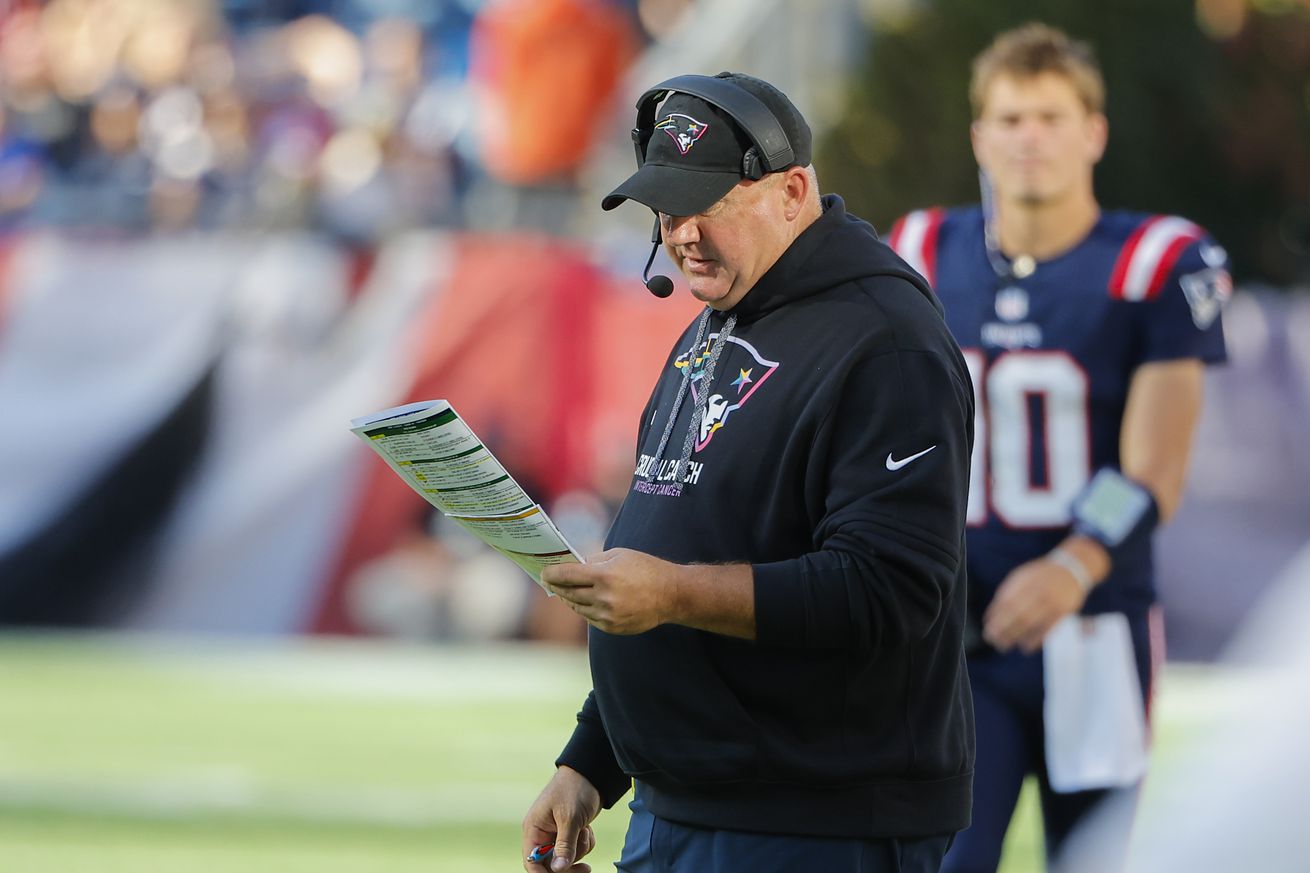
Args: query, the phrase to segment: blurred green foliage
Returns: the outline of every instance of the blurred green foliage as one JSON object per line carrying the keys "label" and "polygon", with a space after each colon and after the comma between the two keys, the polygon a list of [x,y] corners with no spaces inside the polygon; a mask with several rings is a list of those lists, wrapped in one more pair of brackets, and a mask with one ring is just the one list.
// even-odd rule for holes
{"label": "blurred green foliage", "polygon": [[[1285,285],[1310,282],[1310,4],[1210,0],[1038,0],[1032,3],[1015,0],[905,0],[871,6],[870,50],[850,89],[845,115],[821,143],[816,160],[825,189],[842,193],[851,209],[885,231],[896,217],[916,207],[974,202],[978,197],[976,170],[968,140],[971,113],[967,96],[971,60],[998,32],[1034,19],[1050,23],[1094,45],[1107,83],[1110,145],[1097,173],[1097,193],[1104,207],[1181,214],[1204,225],[1231,251],[1237,279]],[[1205,32],[1200,9],[1223,11],[1240,23],[1232,36]]]}

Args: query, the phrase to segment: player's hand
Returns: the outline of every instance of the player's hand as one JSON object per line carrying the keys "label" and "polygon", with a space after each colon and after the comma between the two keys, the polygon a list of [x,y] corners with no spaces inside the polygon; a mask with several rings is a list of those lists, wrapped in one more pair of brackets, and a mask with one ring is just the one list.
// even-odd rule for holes
{"label": "player's hand", "polygon": [[[530,873],[558,873],[563,870],[572,873],[591,873],[590,865],[577,862],[595,847],[595,837],[590,824],[600,812],[600,797],[594,786],[581,773],[561,765],[526,814],[522,824],[521,856],[524,869]],[[550,862],[530,862],[526,860],[534,847],[553,842],[554,848]]]}
{"label": "player's hand", "polygon": [[1080,610],[1087,595],[1070,570],[1043,557],[1017,566],[1002,582],[983,617],[983,638],[999,651],[1007,651],[1017,646],[1029,655],[1039,650],[1045,637],[1059,620]]}
{"label": "player's hand", "polygon": [[545,566],[542,572],[542,581],[591,625],[607,633],[624,635],[641,633],[673,619],[673,604],[676,597],[678,576],[683,567],[637,551],[613,548],[592,557],[585,564],[573,563]]}

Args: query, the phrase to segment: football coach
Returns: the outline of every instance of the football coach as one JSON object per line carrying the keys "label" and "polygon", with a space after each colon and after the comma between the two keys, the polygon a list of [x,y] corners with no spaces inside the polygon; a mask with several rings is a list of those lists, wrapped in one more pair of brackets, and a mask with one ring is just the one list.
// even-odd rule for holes
{"label": "football coach", "polygon": [[[936,871],[954,833],[970,824],[974,721],[961,645],[965,613],[964,527],[974,414],[970,376],[929,286],[833,195],[819,195],[808,124],[787,97],[762,79],[725,73],[670,78],[642,96],[633,133],[639,169],[602,201],[606,210],[632,199],[656,213],[656,236],[704,309],[676,341],[642,415],[632,484],[601,552],[584,563],[547,567],[542,581],[588,622],[592,687],[555,772],[523,821],[524,869],[533,872],[591,869],[579,860],[595,846],[591,821],[636,786],[621,872],[714,873]],[[672,282],[657,275],[647,286],[666,297]]]}

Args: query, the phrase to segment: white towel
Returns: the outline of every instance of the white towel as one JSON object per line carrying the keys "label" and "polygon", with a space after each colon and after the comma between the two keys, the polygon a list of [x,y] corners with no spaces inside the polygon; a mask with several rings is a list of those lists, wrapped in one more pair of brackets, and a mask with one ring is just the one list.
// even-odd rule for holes
{"label": "white towel", "polygon": [[1145,775],[1148,757],[1148,740],[1142,694],[1126,615],[1109,613],[1093,616],[1068,616],[1055,626],[1044,641],[1045,698],[1044,705],[1046,758],[1050,783],[1055,791],[1064,792],[1133,785]]}

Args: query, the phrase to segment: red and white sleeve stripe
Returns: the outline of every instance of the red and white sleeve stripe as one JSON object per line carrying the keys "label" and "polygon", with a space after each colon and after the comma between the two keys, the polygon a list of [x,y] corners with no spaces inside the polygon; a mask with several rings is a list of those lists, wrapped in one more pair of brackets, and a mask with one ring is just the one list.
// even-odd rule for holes
{"label": "red and white sleeve stripe", "polygon": [[935,269],[938,233],[946,211],[941,208],[914,211],[894,222],[888,243],[907,263],[924,277],[930,285],[935,284]]}
{"label": "red and white sleeve stripe", "polygon": [[1205,236],[1205,231],[1196,224],[1176,216],[1153,216],[1141,224],[1125,243],[1114,266],[1108,289],[1113,298],[1134,301],[1151,300],[1160,293],[1170,272],[1186,247]]}

